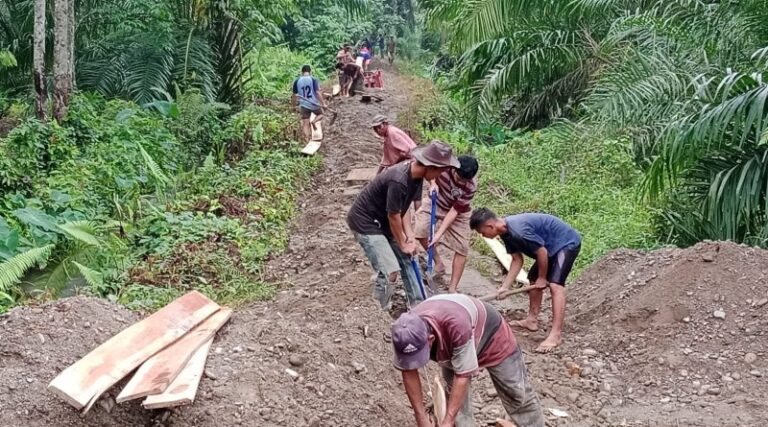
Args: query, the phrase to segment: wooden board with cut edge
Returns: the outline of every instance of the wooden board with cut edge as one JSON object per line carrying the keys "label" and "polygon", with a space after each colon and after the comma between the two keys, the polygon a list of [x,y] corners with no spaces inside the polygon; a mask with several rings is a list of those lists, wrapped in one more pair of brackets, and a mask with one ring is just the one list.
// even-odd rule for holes
{"label": "wooden board with cut edge", "polygon": [[375,168],[362,168],[352,169],[348,174],[345,179],[345,181],[350,182],[367,182],[373,180],[376,176],[378,168],[374,167]]}
{"label": "wooden board with cut edge", "polygon": [[[512,259],[511,254],[507,253],[506,249],[503,243],[497,239],[484,238],[483,238],[494,253],[499,261],[507,271],[509,271]],[[522,268],[516,279],[520,284],[529,285],[530,283],[527,277],[527,272]]]}
{"label": "wooden board with cut edge", "polygon": [[301,153],[304,154],[309,155],[313,155],[318,151],[322,144],[318,141],[311,141],[302,149]]}
{"label": "wooden board with cut edge", "polygon": [[77,409],[84,409],[83,414],[87,412],[103,393],[152,356],[177,340],[220,309],[218,305],[197,291],[192,291],[180,297],[148,317],[128,327],[99,346],[63,371],[49,383],[48,389]]}
{"label": "wooden board with cut edge", "polygon": [[441,382],[439,376],[436,375],[433,379],[434,390],[433,391],[433,405],[435,416],[439,425],[441,425],[446,416],[447,410],[447,403],[446,394]]}
{"label": "wooden board with cut edge", "polygon": [[163,393],[148,396],[142,404],[145,409],[157,409],[192,404],[196,395],[200,380],[203,374],[208,354],[214,338],[211,338],[198,349],[182,370]]}
{"label": "wooden board with cut edge", "polygon": [[222,308],[180,339],[144,362],[115,400],[118,403],[164,392],[170,384],[183,369],[198,348],[211,339],[215,334],[231,317],[232,310],[228,308]]}

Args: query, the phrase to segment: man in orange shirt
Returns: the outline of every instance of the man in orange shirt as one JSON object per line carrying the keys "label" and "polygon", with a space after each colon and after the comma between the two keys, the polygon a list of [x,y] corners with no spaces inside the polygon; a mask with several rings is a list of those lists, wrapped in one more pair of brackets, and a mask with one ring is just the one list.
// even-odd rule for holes
{"label": "man in orange shirt", "polygon": [[376,115],[371,123],[371,125],[375,133],[384,139],[382,160],[377,171],[377,174],[392,166],[405,160],[410,159],[412,150],[416,148],[416,144],[405,132],[398,128],[391,125],[386,117],[382,115]]}

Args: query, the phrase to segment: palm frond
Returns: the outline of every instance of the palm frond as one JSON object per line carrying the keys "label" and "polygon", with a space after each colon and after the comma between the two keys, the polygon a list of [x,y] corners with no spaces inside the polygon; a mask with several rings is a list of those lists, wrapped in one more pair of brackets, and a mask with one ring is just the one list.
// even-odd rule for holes
{"label": "palm frond", "polygon": [[101,243],[97,237],[96,238],[97,228],[93,222],[87,221],[71,221],[58,225],[58,228],[69,237],[75,240],[90,246],[100,247]]}
{"label": "palm frond", "polygon": [[142,144],[137,141],[136,143],[139,149],[146,166],[160,187],[166,186],[170,181],[170,180],[153,158],[144,148]]}
{"label": "palm frond", "polygon": [[99,289],[103,287],[104,283],[104,277],[103,273],[97,271],[83,265],[77,262],[73,261],[73,264],[76,266],[83,277],[90,286],[95,289]]}
{"label": "palm frond", "polygon": [[48,259],[54,249],[54,245],[50,244],[42,247],[34,248],[19,254],[8,260],[0,264],[0,292],[7,292],[13,285],[17,284],[27,271],[35,265],[42,267]]}

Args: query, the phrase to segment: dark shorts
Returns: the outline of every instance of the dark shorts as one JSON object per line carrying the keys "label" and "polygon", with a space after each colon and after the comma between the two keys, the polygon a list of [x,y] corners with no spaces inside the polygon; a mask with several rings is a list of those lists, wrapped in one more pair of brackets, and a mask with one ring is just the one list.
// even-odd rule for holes
{"label": "dark shorts", "polygon": [[[555,256],[549,257],[547,278],[548,282],[565,286],[568,277],[581,248],[580,245],[575,247],[567,247],[556,253]],[[528,278],[531,283],[538,279],[538,265],[535,261],[528,274]]]}
{"label": "dark shorts", "polygon": [[312,110],[308,109],[305,107],[301,106],[300,109],[300,113],[301,119],[310,119],[312,113],[313,113],[317,116],[322,115],[323,111],[321,107],[318,107],[317,110]]}

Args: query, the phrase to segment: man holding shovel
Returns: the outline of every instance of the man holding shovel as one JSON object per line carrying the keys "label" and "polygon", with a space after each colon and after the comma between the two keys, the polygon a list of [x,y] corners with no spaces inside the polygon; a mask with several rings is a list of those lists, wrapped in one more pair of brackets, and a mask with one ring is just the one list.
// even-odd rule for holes
{"label": "man holding shovel", "polygon": [[561,344],[566,302],[565,283],[581,248],[581,237],[577,231],[559,218],[551,215],[535,213],[527,213],[509,216],[503,219],[498,218],[491,210],[484,208],[474,211],[469,221],[471,228],[487,238],[494,238],[500,236],[512,258],[509,271],[498,291],[500,296],[510,288],[523,266],[523,254],[535,260],[529,272],[528,278],[533,287],[529,292],[529,311],[526,319],[512,324],[532,331],[538,331],[538,318],[541,308],[544,289],[549,287],[551,294],[553,324],[548,336],[535,350],[546,354]]}
{"label": "man holding shovel", "polygon": [[[311,142],[312,138],[312,130],[315,126],[315,123],[322,120],[323,110],[327,105],[320,90],[320,85],[318,80],[312,76],[310,65],[304,65],[302,68],[302,75],[293,82],[293,101],[295,106],[298,102],[300,113],[302,129],[304,137],[307,143]],[[310,119],[313,112],[315,115],[315,119],[311,121]]]}
{"label": "man holding shovel", "polygon": [[[415,235],[425,250],[430,249],[434,251],[434,269],[436,274],[443,274],[446,268],[437,250],[437,244],[442,243],[454,252],[449,289],[450,294],[457,292],[458,285],[463,274],[469,249],[469,243],[471,232],[469,225],[471,206],[471,201],[477,189],[476,175],[478,170],[478,162],[474,157],[461,155],[458,159],[460,164],[459,168],[445,171],[435,181],[429,190],[428,199],[423,200],[416,216]],[[431,221],[431,199],[433,192],[436,192],[436,205],[435,220],[439,225],[433,237],[430,233]]]}
{"label": "man holding shovel", "polygon": [[414,306],[426,298],[426,292],[419,278],[418,264],[412,261],[417,251],[417,246],[411,224],[410,204],[420,199],[424,179],[433,180],[445,170],[460,165],[452,153],[451,147],[434,140],[429,144],[413,151],[413,160],[401,163],[376,176],[362,191],[351,207],[347,217],[347,222],[357,239],[376,273],[373,295],[383,309],[388,310],[391,306],[391,299],[399,272],[403,280],[409,306]]}
{"label": "man holding shovel", "polygon": [[544,420],[539,399],[528,378],[522,352],[511,330],[498,311],[490,305],[479,300],[462,294],[445,294],[431,297],[400,317],[392,324],[391,333],[394,352],[394,367],[401,371],[404,387],[414,412],[418,427],[431,427],[422,398],[423,394],[419,370],[427,365],[430,359],[441,365],[443,377],[447,384],[448,400],[446,414],[439,427],[475,427],[470,387],[471,379],[483,368],[487,369],[496,390],[508,415],[519,427],[544,427]]}

